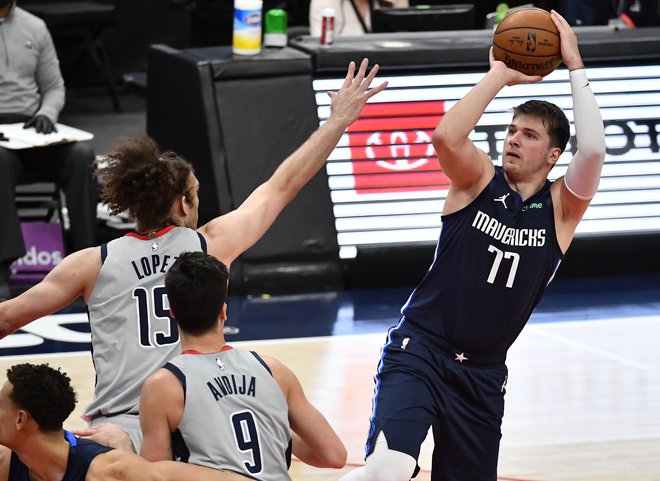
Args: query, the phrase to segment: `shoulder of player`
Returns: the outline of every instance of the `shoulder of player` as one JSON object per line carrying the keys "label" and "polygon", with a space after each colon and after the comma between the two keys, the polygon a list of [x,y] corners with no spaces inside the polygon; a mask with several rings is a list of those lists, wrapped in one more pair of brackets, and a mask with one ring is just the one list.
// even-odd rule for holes
{"label": "shoulder of player", "polygon": [[286,397],[300,384],[296,376],[291,369],[290,369],[283,363],[277,359],[271,356],[263,355],[259,354],[259,355],[269,368],[273,377],[282,390]]}
{"label": "shoulder of player", "polygon": [[215,257],[224,263],[228,268],[237,255],[233,252],[235,244],[239,243],[241,232],[237,227],[240,223],[238,209],[215,218],[197,229],[197,232],[203,236],[207,244],[207,253]]}
{"label": "shoulder of player", "polygon": [[181,390],[181,382],[178,380],[176,375],[168,369],[164,368],[161,368],[145,380],[142,390],[144,395],[145,392],[150,393],[168,393],[170,394]]}
{"label": "shoulder of player", "polygon": [[12,451],[8,448],[4,446],[0,445],[0,481],[7,481],[9,476],[9,469],[11,458]]}

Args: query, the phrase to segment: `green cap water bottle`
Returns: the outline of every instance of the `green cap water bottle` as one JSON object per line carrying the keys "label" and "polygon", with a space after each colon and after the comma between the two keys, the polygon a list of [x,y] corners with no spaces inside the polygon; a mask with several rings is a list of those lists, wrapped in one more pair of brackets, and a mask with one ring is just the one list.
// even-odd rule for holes
{"label": "green cap water bottle", "polygon": [[495,19],[495,24],[499,24],[503,19],[505,17],[509,10],[509,5],[505,3],[501,3],[497,5],[495,12],[496,12]]}
{"label": "green cap water bottle", "polygon": [[287,12],[278,8],[269,10],[266,12],[264,29],[264,45],[268,47],[285,47],[287,44]]}

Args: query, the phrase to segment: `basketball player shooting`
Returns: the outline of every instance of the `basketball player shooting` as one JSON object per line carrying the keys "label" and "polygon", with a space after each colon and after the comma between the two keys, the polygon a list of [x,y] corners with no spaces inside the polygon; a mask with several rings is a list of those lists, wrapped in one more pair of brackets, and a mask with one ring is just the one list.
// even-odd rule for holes
{"label": "basketball player shooting", "polygon": [[597,189],[605,155],[605,141],[603,123],[582,62],[576,36],[564,18],[552,10],[551,17],[560,34],[562,60],[569,72],[578,149],[564,176],[551,183],[547,178],[570,138],[569,120],[556,105],[534,99],[516,107],[504,140],[502,167],[496,167],[486,153],[475,146],[468,137],[491,101],[506,86],[541,81],[541,76],[528,76],[491,57],[490,69],[481,81],[443,116],[432,137],[441,167],[452,182],[443,208],[442,227],[433,263],[404,306],[400,322],[389,331],[378,368],[370,429],[366,446],[366,464],[343,477],[342,481],[407,481],[415,474],[421,444],[433,426],[434,447],[431,479],[435,481],[495,481],[507,378],[506,353],[528,320],[570,244],[578,224]]}

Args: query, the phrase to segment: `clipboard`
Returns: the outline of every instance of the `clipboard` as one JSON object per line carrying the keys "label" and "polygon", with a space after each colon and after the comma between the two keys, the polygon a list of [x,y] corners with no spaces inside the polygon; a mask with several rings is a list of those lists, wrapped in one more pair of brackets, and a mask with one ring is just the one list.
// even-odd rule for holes
{"label": "clipboard", "polygon": [[0,140],[0,146],[12,150],[17,150],[55,145],[65,143],[90,140],[94,138],[94,134],[59,123],[56,124],[57,132],[46,134],[39,133],[33,128],[23,129],[24,122],[18,122],[20,123],[0,124],[0,132],[6,140]]}

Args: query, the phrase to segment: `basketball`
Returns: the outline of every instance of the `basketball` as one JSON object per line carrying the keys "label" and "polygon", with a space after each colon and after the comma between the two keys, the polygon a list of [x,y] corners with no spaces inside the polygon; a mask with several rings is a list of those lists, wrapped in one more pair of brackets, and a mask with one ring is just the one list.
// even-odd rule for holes
{"label": "basketball", "polygon": [[506,15],[498,25],[495,31],[493,39],[493,54],[495,59],[504,62],[508,67],[529,75],[537,75],[546,76],[557,68],[561,62],[560,37],[557,29],[548,11],[538,8],[515,9]]}

